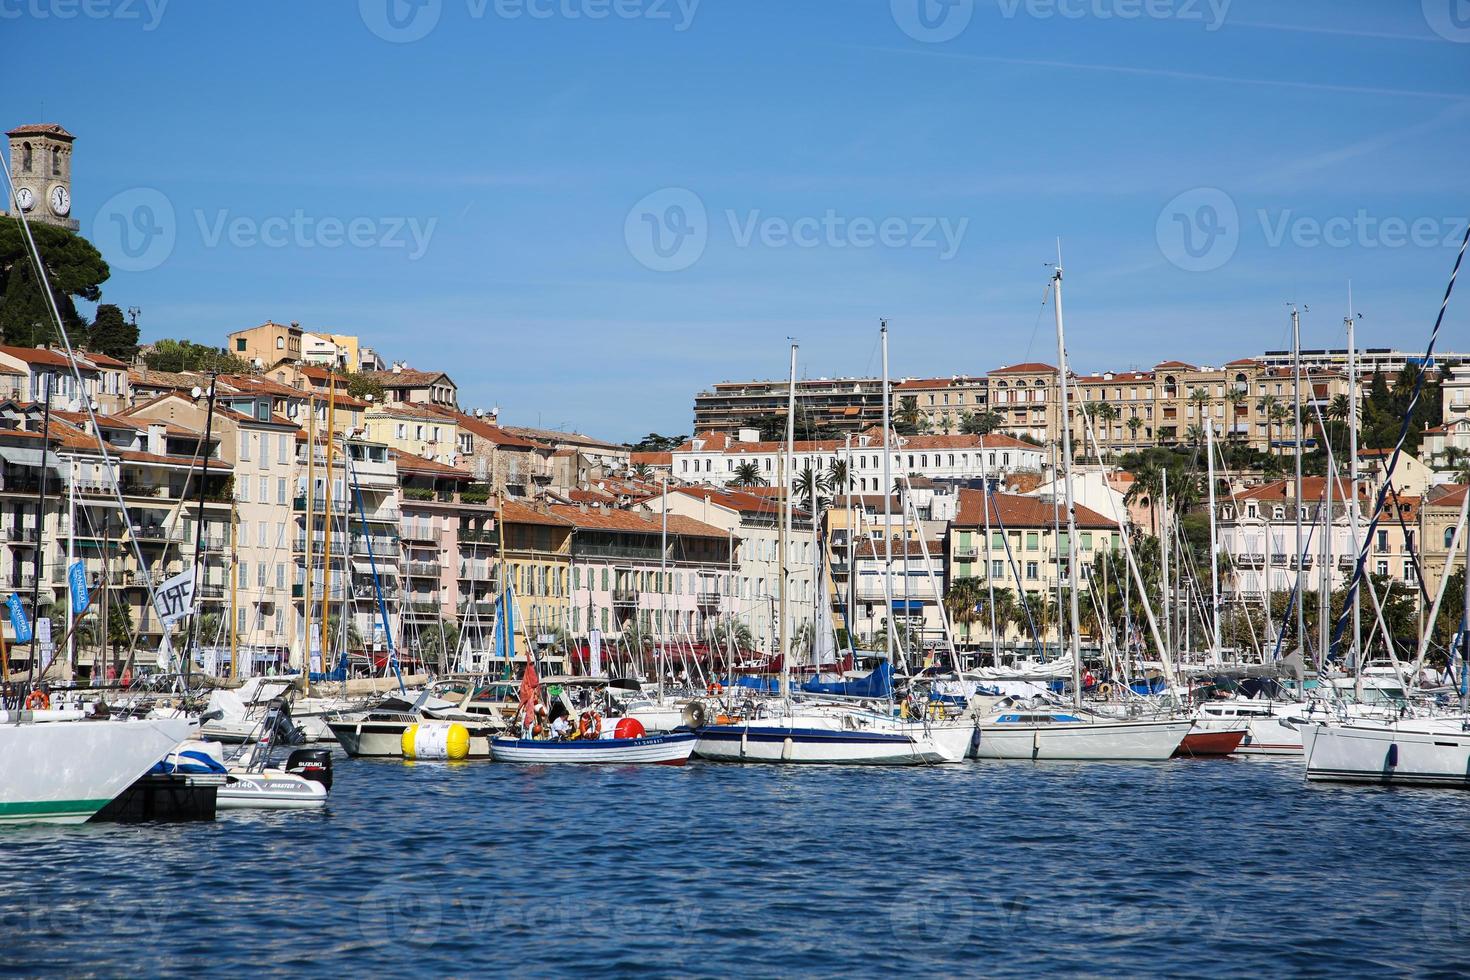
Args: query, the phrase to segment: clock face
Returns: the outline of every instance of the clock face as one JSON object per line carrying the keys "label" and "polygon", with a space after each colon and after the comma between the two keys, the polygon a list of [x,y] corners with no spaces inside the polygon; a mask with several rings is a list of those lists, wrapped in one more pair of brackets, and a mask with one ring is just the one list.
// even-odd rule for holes
{"label": "clock face", "polygon": [[16,192],[16,199],[18,204],[22,211],[30,212],[33,208],[35,203],[34,195],[30,187],[19,187]]}
{"label": "clock face", "polygon": [[50,208],[57,216],[65,216],[70,211],[70,204],[69,193],[65,187],[58,185],[51,189],[49,197]]}

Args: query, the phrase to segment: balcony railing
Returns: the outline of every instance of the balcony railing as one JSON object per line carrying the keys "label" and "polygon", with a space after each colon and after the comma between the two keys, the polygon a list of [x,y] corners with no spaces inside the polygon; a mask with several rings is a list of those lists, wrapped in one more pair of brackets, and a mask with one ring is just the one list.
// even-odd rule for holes
{"label": "balcony railing", "polygon": [[402,526],[400,530],[400,536],[403,540],[432,542],[438,539],[439,531],[438,527],[416,523]]}
{"label": "balcony railing", "polygon": [[957,547],[954,552],[955,561],[972,561],[976,559],[978,555],[978,549],[971,547]]}
{"label": "balcony railing", "polygon": [[721,593],[717,591],[700,591],[697,595],[697,604],[700,606],[714,606],[719,605],[721,598]]}
{"label": "balcony railing", "polygon": [[612,594],[614,605],[631,606],[637,605],[639,594],[637,590],[631,589],[614,589]]}
{"label": "balcony railing", "polygon": [[1265,556],[1260,553],[1248,553],[1239,555],[1236,560],[1236,564],[1241,568],[1254,569],[1258,569],[1264,566]]}
{"label": "balcony railing", "polygon": [[462,527],[457,530],[457,537],[460,542],[466,542],[492,544],[497,541],[497,534],[496,530],[476,529]]}
{"label": "balcony railing", "polygon": [[440,567],[437,563],[422,561],[409,561],[404,563],[407,574],[411,575],[420,576],[439,577],[440,573]]}

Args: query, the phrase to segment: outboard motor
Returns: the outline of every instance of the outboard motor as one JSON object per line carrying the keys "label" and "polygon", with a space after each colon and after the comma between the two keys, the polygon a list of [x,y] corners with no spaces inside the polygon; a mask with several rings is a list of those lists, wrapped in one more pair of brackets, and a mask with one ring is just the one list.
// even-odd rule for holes
{"label": "outboard motor", "polygon": [[330,749],[314,748],[293,749],[288,758],[284,769],[288,772],[319,783],[329,790],[333,787],[333,777],[332,758]]}

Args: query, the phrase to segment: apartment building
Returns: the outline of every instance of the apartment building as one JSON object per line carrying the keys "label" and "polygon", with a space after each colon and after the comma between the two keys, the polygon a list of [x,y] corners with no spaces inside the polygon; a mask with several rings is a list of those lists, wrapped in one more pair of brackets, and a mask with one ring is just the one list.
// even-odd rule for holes
{"label": "apartment building", "polygon": [[[819,378],[798,380],[796,384],[796,409],[799,418],[838,432],[856,432],[882,423],[883,385],[880,378]],[[693,429],[733,435],[753,418],[776,416],[786,417],[789,385],[787,380],[721,382],[695,395]]]}
{"label": "apartment building", "polygon": [[457,386],[445,372],[414,370],[401,363],[396,363],[387,371],[364,372],[364,376],[381,383],[384,393],[383,403],[396,404],[433,405],[451,409],[458,408]]}
{"label": "apartment building", "polygon": [[892,385],[892,407],[896,417],[902,418],[912,410],[924,420],[923,431],[943,434],[960,433],[966,417],[982,414],[988,411],[989,380],[985,377],[954,376],[949,378],[923,379],[902,379]]}
{"label": "apartment building", "polygon": [[271,412],[264,419],[218,403],[210,421],[206,399],[172,392],[139,404],[125,414],[127,418],[166,420],[201,432],[209,424],[221,447],[221,456],[233,471],[233,559],[237,564],[233,610],[233,626],[238,654],[252,658],[249,671],[287,662],[297,621],[291,602],[291,585],[296,581],[291,538],[292,502],[298,484],[296,438],[299,426]]}
{"label": "apartment building", "polygon": [[497,503],[501,549],[498,556],[497,571],[514,590],[518,634],[543,649],[540,656],[546,670],[566,670],[568,665],[564,649],[555,642],[558,630],[567,630],[570,619],[570,593],[571,541],[575,525],[567,518],[555,513],[545,504],[534,504],[503,498]]}
{"label": "apartment building", "polygon": [[[753,493],[743,490],[708,485],[669,487],[666,496],[656,496],[647,501],[657,519],[666,503],[671,516],[681,516],[718,529],[734,542],[733,577],[727,588],[723,614],[744,625],[760,649],[776,649],[778,596],[782,575],[778,556],[782,506],[778,495]],[[793,516],[793,532],[787,561],[789,597],[792,603],[810,603],[815,593],[813,570],[810,516],[799,510]],[[798,610],[792,609],[794,622]]]}
{"label": "apartment building", "polygon": [[[1045,462],[1045,449],[1005,435],[994,433],[987,435],[891,435],[890,479],[897,481],[906,476],[943,480],[1004,479],[1008,474],[1025,470],[1040,472]],[[781,480],[786,447],[782,442],[758,440],[754,431],[745,429],[735,437],[716,432],[703,432],[673,451],[671,459],[672,476],[681,481],[727,485],[739,483],[745,476],[754,474],[763,485],[777,485]],[[880,431],[870,429],[843,440],[796,441],[787,482],[794,485],[808,467],[824,477],[839,460],[847,466],[857,492],[881,492],[883,479],[883,445]]]}
{"label": "apartment building", "polygon": [[[75,375],[63,349],[0,346],[0,393],[11,400],[43,402],[50,391],[53,408],[84,410],[84,403],[94,404],[99,411],[110,414],[120,411],[131,403],[128,368],[126,364],[108,356],[78,351]],[[76,374],[80,375],[81,387],[77,387]]]}
{"label": "apartment building", "polygon": [[[1057,586],[1068,587],[1069,535],[1064,504],[1058,499],[999,493],[986,494],[977,490],[960,490],[957,514],[946,542],[950,582],[971,577],[1008,590],[1019,602],[1023,594],[1032,611],[1031,623],[1020,617],[1008,624],[1007,635],[1030,641],[1032,623],[1043,641],[1055,637],[1058,611],[1055,601]],[[1090,567],[1098,554],[1121,549],[1121,527],[1116,521],[1081,505],[1074,506],[1080,564]]]}
{"label": "apartment building", "polygon": [[[1293,591],[1300,577],[1306,590],[1319,589],[1325,572],[1333,589],[1340,588],[1350,576],[1359,550],[1353,544],[1347,495],[1351,483],[1340,479],[1334,481],[1330,513],[1327,502],[1327,478],[1304,477],[1301,501],[1296,500],[1294,480],[1280,480],[1235,492],[1217,503],[1218,546],[1229,556],[1233,573],[1224,581],[1225,595],[1260,601],[1266,592]],[[1370,543],[1368,571],[1413,585],[1418,584],[1418,569],[1412,553],[1416,547],[1420,498],[1413,495],[1391,499]],[[1359,487],[1360,534],[1366,532],[1375,497],[1367,481]],[[1296,521],[1300,508],[1303,534],[1298,544]],[[1331,541],[1331,564],[1327,562],[1326,542]]]}
{"label": "apartment building", "polygon": [[227,335],[227,351],[247,361],[259,371],[283,361],[300,362],[303,356],[303,331],[297,322],[282,324],[268,321],[258,326],[233,332]]}

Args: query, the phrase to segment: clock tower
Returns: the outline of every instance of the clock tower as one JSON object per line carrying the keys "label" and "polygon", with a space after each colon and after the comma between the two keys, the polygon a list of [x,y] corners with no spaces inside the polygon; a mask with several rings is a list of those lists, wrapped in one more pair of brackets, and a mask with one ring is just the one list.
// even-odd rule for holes
{"label": "clock tower", "polygon": [[23,125],[9,131],[10,175],[16,189],[16,201],[6,202],[13,209],[16,203],[29,220],[55,225],[76,231],[80,226],[72,217],[71,180],[71,158],[74,136],[57,123]]}

